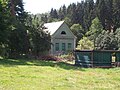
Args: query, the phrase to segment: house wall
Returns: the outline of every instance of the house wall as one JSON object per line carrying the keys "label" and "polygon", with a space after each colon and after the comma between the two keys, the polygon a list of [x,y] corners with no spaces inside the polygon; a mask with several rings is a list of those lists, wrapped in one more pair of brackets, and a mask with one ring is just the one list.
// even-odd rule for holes
{"label": "house wall", "polygon": [[[75,46],[74,45],[74,39],[70,38],[72,39],[68,38],[70,39],[61,38],[57,38],[53,40],[53,44],[51,50],[52,50],[52,54],[66,53],[68,51],[73,51]],[[59,51],[56,51],[56,43],[60,44],[59,45]],[[65,51],[63,50],[62,49],[62,43],[65,43]],[[71,43],[71,48],[68,48],[68,44]]]}
{"label": "house wall", "polygon": [[[55,30],[57,31],[52,35],[52,38],[64,38],[62,37],[67,38],[76,38],[69,28],[66,23],[64,23],[57,29],[59,30]],[[61,35],[61,31],[65,31],[66,33],[66,35]]]}
{"label": "house wall", "polygon": [[[66,51],[70,51],[74,50],[76,45],[75,46],[76,42],[76,38],[70,30],[68,26],[64,23],[63,23],[59,29],[52,35],[52,37],[51,41],[53,44],[51,47],[51,53],[54,54],[62,54],[68,52]],[[59,51],[56,51],[56,43],[60,44],[59,45]],[[62,43],[65,43],[65,51],[62,50],[62,46],[63,48]],[[71,43],[71,49],[68,49],[68,43]],[[65,35],[61,34],[62,31],[65,31],[67,33]]]}

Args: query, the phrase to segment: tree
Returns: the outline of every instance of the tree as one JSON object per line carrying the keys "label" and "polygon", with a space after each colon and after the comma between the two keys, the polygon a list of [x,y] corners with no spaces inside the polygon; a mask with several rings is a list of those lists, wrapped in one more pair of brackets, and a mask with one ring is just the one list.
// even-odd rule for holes
{"label": "tree", "polygon": [[11,8],[12,6],[12,11],[15,11],[13,12],[12,12],[13,18],[11,22],[13,26],[14,27],[10,33],[9,40],[8,38],[9,42],[9,48],[10,52],[9,50],[10,57],[15,58],[16,58],[23,55],[23,54],[27,55],[29,51],[29,39],[27,33],[26,24],[25,26],[26,18],[28,14],[24,11],[23,2],[22,0],[9,0],[11,1],[10,4]]}
{"label": "tree", "polygon": [[53,18],[58,19],[58,15],[57,10],[52,8],[50,12],[50,17]]}
{"label": "tree", "polygon": [[114,31],[118,28],[120,28],[120,0],[113,0],[113,20],[114,26],[113,24]]}
{"label": "tree", "polygon": [[49,33],[45,32],[43,29],[43,25],[38,18],[37,16],[36,18],[36,14],[35,16],[29,16],[26,23],[28,27],[27,29],[29,30],[28,35],[29,35],[30,47],[30,53],[36,57],[38,57],[44,53],[44,52],[48,52],[50,48],[51,42],[50,43],[51,38]]}
{"label": "tree", "polygon": [[67,17],[64,18],[66,19],[64,19],[67,25],[70,27],[72,26],[71,19]]}
{"label": "tree", "polygon": [[47,23],[48,21],[48,16],[46,14],[42,14],[41,16],[41,20],[43,23]]}
{"label": "tree", "polygon": [[60,8],[58,14],[59,19],[62,20],[64,19],[64,15],[62,11],[62,8]]}
{"label": "tree", "polygon": [[77,24],[77,18],[76,5],[77,4],[73,3],[69,5],[67,9],[67,16],[70,20],[71,18],[71,24],[74,25],[72,24]]}
{"label": "tree", "polygon": [[101,23],[97,17],[92,21],[92,24],[89,31],[86,33],[86,35],[89,39],[93,41],[97,38],[100,33],[101,35],[102,30],[103,32],[103,28],[101,24]]}
{"label": "tree", "polygon": [[74,2],[71,7],[71,23],[73,24],[77,24],[77,19],[78,15],[77,17],[76,5]]}
{"label": "tree", "polygon": [[98,46],[97,49],[104,50],[117,50],[118,48],[118,42],[117,38],[113,32],[105,31],[104,31],[97,37],[96,42]]}
{"label": "tree", "polygon": [[84,2],[82,1],[81,3],[77,3],[76,14],[77,12],[77,23],[81,24],[83,28],[83,25],[84,27],[83,22],[84,10]]}
{"label": "tree", "polygon": [[94,1],[92,0],[85,0],[84,9],[84,15],[83,20],[84,26],[83,27],[86,31],[87,32],[88,31],[90,26],[91,26],[91,23],[94,18],[94,13],[93,15],[94,9]]}
{"label": "tree", "polygon": [[10,50],[10,57],[14,58],[18,58],[18,57],[23,55],[23,54],[27,55],[29,52],[29,46],[30,48],[29,43],[29,39],[27,34],[26,29],[23,25],[24,24],[18,23],[17,24],[16,29],[12,30],[10,36],[9,40],[10,40],[9,46]]}
{"label": "tree", "polygon": [[8,0],[0,0],[0,56],[6,57],[5,56],[5,54],[8,54],[7,50],[8,52],[8,47],[9,39],[8,41],[10,33],[10,32],[12,28],[11,20],[12,18],[10,14],[10,10],[8,4],[9,4]]}
{"label": "tree", "polygon": [[59,9],[58,13],[58,17],[61,21],[62,20],[66,17],[67,13],[67,10],[65,5],[64,5]]}
{"label": "tree", "polygon": [[96,8],[97,12],[97,15],[102,25],[104,30],[105,30],[105,18],[107,14],[106,13],[106,8],[105,1],[103,0],[97,0],[96,2],[96,6],[97,10]]}
{"label": "tree", "polygon": [[92,50],[94,47],[94,43],[87,38],[88,37],[83,37],[78,43],[77,49],[83,50],[87,49],[88,50]]}
{"label": "tree", "polygon": [[119,51],[120,49],[120,28],[118,28],[115,32],[115,36],[117,39],[118,45]]}
{"label": "tree", "polygon": [[76,44],[77,43],[78,43],[79,40],[83,37],[85,33],[80,24],[73,24],[70,28],[73,33],[77,38]]}
{"label": "tree", "polygon": [[[7,6],[7,2],[6,4],[3,0],[0,0],[0,44],[4,43],[8,38],[8,34],[7,33],[10,26],[8,25],[10,25],[10,21],[9,17],[10,15],[9,10]],[[7,36],[4,36],[5,35]]]}
{"label": "tree", "polygon": [[105,1],[106,7],[106,23],[105,21],[106,25],[106,29],[110,31],[114,30],[113,29],[113,0],[107,0]]}
{"label": "tree", "polygon": [[120,27],[120,20],[119,22],[120,16],[120,9],[119,11],[120,7],[120,1],[118,0],[97,0],[96,4],[97,8],[97,14],[99,18],[102,23],[103,26],[105,30],[107,30],[111,32],[111,31],[115,32],[116,29]]}
{"label": "tree", "polygon": [[64,4],[63,7],[62,6],[64,16],[66,16],[67,12],[66,6]]}

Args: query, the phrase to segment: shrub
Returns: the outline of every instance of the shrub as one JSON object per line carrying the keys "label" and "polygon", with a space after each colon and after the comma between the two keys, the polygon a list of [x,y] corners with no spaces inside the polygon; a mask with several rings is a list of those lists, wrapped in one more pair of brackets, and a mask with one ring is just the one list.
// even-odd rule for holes
{"label": "shrub", "polygon": [[73,55],[71,54],[67,54],[69,55],[62,55],[58,57],[62,59],[60,60],[67,61],[73,61],[75,59]]}
{"label": "shrub", "polygon": [[60,58],[56,56],[50,55],[47,55],[39,57],[40,60],[51,61],[62,61],[61,58]]}
{"label": "shrub", "polygon": [[76,49],[82,50],[86,49],[91,50],[94,48],[94,43],[87,38],[88,37],[83,37],[78,43],[78,45]]}

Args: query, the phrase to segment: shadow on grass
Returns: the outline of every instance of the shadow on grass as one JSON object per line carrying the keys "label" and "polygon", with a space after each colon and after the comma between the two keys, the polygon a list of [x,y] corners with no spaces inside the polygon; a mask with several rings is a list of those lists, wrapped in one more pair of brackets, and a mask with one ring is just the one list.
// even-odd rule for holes
{"label": "shadow on grass", "polygon": [[9,59],[0,59],[0,65],[9,66],[24,65],[30,65],[27,63],[27,59],[25,62],[25,60],[21,60]]}
{"label": "shadow on grass", "polygon": [[18,59],[20,60],[16,59],[18,60],[12,59],[0,59],[0,65],[7,66],[5,67],[10,67],[20,65],[34,66],[47,66],[54,67],[58,67],[68,70],[78,70],[85,71],[85,69],[78,67],[74,66],[74,65],[63,62],[48,61],[38,60],[28,60]]}

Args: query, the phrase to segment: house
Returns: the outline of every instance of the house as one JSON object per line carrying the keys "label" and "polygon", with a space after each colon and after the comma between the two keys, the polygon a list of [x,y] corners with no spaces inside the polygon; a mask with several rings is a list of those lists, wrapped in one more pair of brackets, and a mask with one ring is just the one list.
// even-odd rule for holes
{"label": "house", "polygon": [[45,23],[44,26],[46,31],[50,32],[51,38],[51,44],[52,42],[51,47],[50,53],[55,55],[56,54],[63,54],[69,51],[75,50],[76,44],[76,36],[72,33],[70,29],[64,21],[58,21],[60,22]]}

